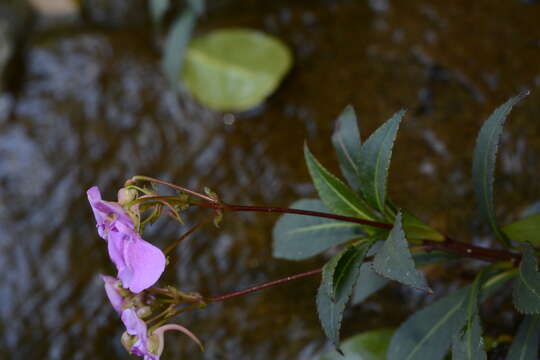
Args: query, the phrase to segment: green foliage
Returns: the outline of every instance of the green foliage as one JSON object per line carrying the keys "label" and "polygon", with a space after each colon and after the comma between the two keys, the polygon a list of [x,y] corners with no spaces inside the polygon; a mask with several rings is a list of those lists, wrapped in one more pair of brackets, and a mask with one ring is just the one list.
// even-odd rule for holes
{"label": "green foliage", "polygon": [[168,9],[170,5],[170,0],[150,0],[149,3],[149,9],[151,17],[153,22],[157,24],[160,23],[163,17]]}
{"label": "green foliage", "polygon": [[484,343],[482,337],[482,332],[478,310],[478,300],[484,272],[481,272],[475,280],[468,293],[466,303],[467,319],[464,328],[453,335],[453,339],[452,350],[453,360],[485,360],[487,357],[484,347]]}
{"label": "green foliage", "polygon": [[344,341],[341,348],[343,352],[343,356],[334,351],[332,351],[322,355],[318,360],[386,360],[386,354],[391,337],[393,333],[393,329],[381,329],[364,332],[356,335]]}
{"label": "green foliage", "polygon": [[506,360],[538,360],[538,352],[540,336],[540,315],[526,315],[521,323],[516,336],[507,355]]}
{"label": "green foliage", "polygon": [[332,138],[332,142],[336,151],[340,165],[341,170],[345,178],[351,187],[356,191],[360,191],[359,174],[359,157],[361,146],[360,132],[357,123],[357,118],[353,107],[349,105],[345,108],[336,121],[335,128]]}
{"label": "green foliage", "polygon": [[192,10],[188,9],[174,22],[168,34],[165,42],[163,59],[162,60],[162,69],[170,85],[173,89],[178,90],[180,85],[178,80],[183,66],[186,49],[195,25],[197,17],[196,13]]}
{"label": "green foliage", "polygon": [[534,214],[507,225],[502,228],[502,231],[512,240],[524,243],[529,243],[535,246],[540,246],[540,213]]}
{"label": "green foliage", "polygon": [[401,218],[401,212],[396,217],[394,225],[387,239],[384,243],[382,247],[377,253],[373,261],[373,269],[379,274],[385,277],[422,290],[429,290],[428,285],[422,273],[415,269],[415,265],[408,247],[408,244],[402,229]]}
{"label": "green foliage", "polygon": [[540,275],[537,270],[538,264],[536,256],[532,247],[527,245],[523,253],[521,263],[520,263],[518,276],[514,283],[513,296],[513,301],[516,308],[519,312],[526,314],[540,314]]}
{"label": "green foliage", "polygon": [[410,212],[404,209],[402,213],[403,219],[403,229],[408,239],[430,240],[435,241],[443,241],[445,237],[431,227],[423,222]]}
{"label": "green foliage", "polygon": [[280,40],[261,32],[249,29],[234,28],[216,30],[193,40],[189,45],[186,54],[185,64],[182,75],[182,79],[190,93],[202,104],[218,111],[241,111],[249,109],[259,104],[276,89],[284,76],[292,66],[292,56],[290,51]]}
{"label": "green foliage", "polygon": [[[358,245],[352,246],[352,250],[346,250],[347,254],[340,256],[340,259],[329,261],[336,263],[340,269],[338,273],[340,278],[338,291],[334,291],[334,297],[332,297],[328,290],[335,287],[328,283],[334,276],[327,275],[323,276],[323,280],[319,288],[316,299],[319,318],[323,329],[326,335],[338,350],[339,348],[339,333],[344,310],[347,303],[351,295],[360,270],[361,265],[370,245],[370,242],[365,242]],[[340,262],[341,257],[347,260],[352,259],[351,264],[347,261]],[[330,267],[325,266],[325,273]],[[333,280],[334,284],[337,281]]]}
{"label": "green foliage", "polygon": [[365,251],[366,245],[361,245],[349,246],[346,250],[342,251],[334,256],[327,262],[323,268],[322,283],[326,284],[327,292],[334,303],[344,289],[344,285],[348,283],[348,277],[354,275],[355,280],[357,277],[357,271],[359,271],[359,264],[358,260],[362,261],[365,256]]}
{"label": "green foliage", "polygon": [[388,354],[388,360],[423,360],[427,359],[434,360],[442,359],[445,355],[450,345],[453,336],[463,325],[467,318],[467,313],[464,306],[470,289],[470,285],[454,293],[439,300],[417,312],[410,317],[398,328],[391,341]]}
{"label": "green foliage", "polygon": [[381,213],[385,214],[386,189],[386,185],[392,152],[393,144],[396,137],[400,122],[406,111],[401,110],[375,131],[365,142],[362,146],[359,156],[359,178],[361,189],[369,204],[378,209]]}
{"label": "green foliage", "polygon": [[352,304],[357,304],[362,302],[370,296],[384,287],[388,284],[389,280],[386,278],[378,274],[374,271],[371,263],[364,263],[361,267],[359,276],[355,288],[352,299]]}
{"label": "green foliage", "polygon": [[[273,230],[273,255],[278,258],[294,260],[300,260],[308,258],[318,254],[332,246],[338,245],[359,237],[363,235],[360,225],[348,222],[316,217],[288,214],[284,214],[277,222]],[[323,212],[329,212],[320,200],[304,199],[291,204],[291,208]]]}
{"label": "green foliage", "polygon": [[474,152],[473,167],[473,180],[475,193],[480,209],[481,215],[487,219],[492,229],[497,235],[501,239],[508,245],[508,241],[497,225],[495,215],[493,195],[493,187],[496,155],[499,141],[503,128],[504,123],[513,106],[526,96],[528,96],[528,91],[512,98],[495,110],[482,127],[478,135]]}
{"label": "green foliage", "polygon": [[306,144],[304,147],[305,159],[314,184],[318,192],[320,198],[327,207],[337,214],[356,217],[366,219],[371,219],[370,210],[360,197],[336,177],[323,167],[319,162],[312,154]]}

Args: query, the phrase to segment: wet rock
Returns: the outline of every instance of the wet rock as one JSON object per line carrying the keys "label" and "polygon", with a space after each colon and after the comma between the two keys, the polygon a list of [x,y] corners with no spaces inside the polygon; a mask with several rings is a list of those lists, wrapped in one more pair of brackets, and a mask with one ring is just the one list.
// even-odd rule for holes
{"label": "wet rock", "polygon": [[148,23],[147,6],[147,2],[143,0],[132,0],[128,1],[118,0],[81,0],[84,19],[99,26],[116,28],[125,27],[136,27]]}

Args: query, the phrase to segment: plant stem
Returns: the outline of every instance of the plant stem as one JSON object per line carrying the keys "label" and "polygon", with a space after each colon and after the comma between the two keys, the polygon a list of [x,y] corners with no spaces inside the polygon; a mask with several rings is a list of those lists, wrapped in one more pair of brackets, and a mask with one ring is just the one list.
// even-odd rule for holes
{"label": "plant stem", "polygon": [[146,176],[137,175],[128,180],[126,184],[132,181],[146,181],[164,185],[169,187],[186,193],[202,199],[211,203],[216,203],[216,200],[210,197],[184,187],[167,182],[159,179]]}
{"label": "plant stem", "polygon": [[[437,250],[458,255],[465,257],[492,262],[503,261],[510,261],[515,264],[521,259],[521,255],[504,250],[489,249],[454,240],[446,236],[443,242],[424,240],[423,247],[427,252]],[[241,212],[254,212],[290,214],[294,214],[319,217],[332,219],[359,224],[376,228],[390,230],[393,226],[390,224],[334,214],[315,211],[287,208],[260,206],[249,206],[211,202],[213,203],[203,202],[197,202],[196,205],[212,209],[217,209]]]}
{"label": "plant stem", "polygon": [[204,300],[209,303],[212,302],[218,302],[226,300],[240,296],[250,293],[262,290],[273,286],[278,285],[294,280],[319,274],[322,272],[322,268],[309,271],[282,278],[265,283],[248,288],[223,295],[214,297],[205,297]]}

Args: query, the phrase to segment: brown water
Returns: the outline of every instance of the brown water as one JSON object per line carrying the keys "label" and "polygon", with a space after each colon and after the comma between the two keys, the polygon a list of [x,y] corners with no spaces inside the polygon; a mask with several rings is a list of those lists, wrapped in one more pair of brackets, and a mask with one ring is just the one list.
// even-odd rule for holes
{"label": "brown water", "polygon": [[[198,189],[208,185],[230,203],[287,205],[298,198],[315,195],[303,163],[302,144],[306,138],[317,157],[336,173],[337,166],[329,138],[336,115],[350,102],[357,108],[364,137],[401,107],[409,109],[396,143],[390,178],[390,194],[397,204],[410,209],[441,230],[457,238],[487,245],[491,234],[476,212],[470,179],[471,155],[476,134],[483,121],[498,104],[527,87],[533,92],[511,115],[502,142],[496,187],[497,207],[501,223],[513,220],[529,204],[540,199],[540,26],[540,5],[533,1],[416,2],[366,1],[296,1],[212,0],[198,31],[225,26],[246,26],[270,32],[288,43],[295,52],[296,65],[275,94],[257,109],[241,115],[217,114],[201,107],[188,97],[172,94],[160,72],[155,38],[140,9],[129,10],[133,17],[122,16],[126,5],[118,5],[118,12],[85,13],[84,19],[65,25],[27,27],[5,91],[1,94],[0,143],[0,359],[129,359],[119,342],[122,326],[106,300],[98,273],[114,273],[103,241],[98,238],[83,191],[96,183],[110,200],[125,179],[137,173],[158,177]],[[208,350],[202,355],[185,337],[168,336],[164,359],[310,359],[326,345],[313,305],[318,278],[288,284],[188,314],[180,320],[203,340]],[[227,214],[221,230],[208,226],[178,248],[179,261],[168,278],[182,289],[216,295],[320,266],[323,258],[297,263],[271,259],[271,231],[276,215]],[[400,323],[408,314],[432,298],[395,286],[346,313],[343,335]],[[502,296],[491,304],[486,333],[493,336],[513,332],[519,320]],[[473,274],[466,262],[428,272],[437,297]],[[162,245],[180,232],[174,224],[159,221],[146,236]]]}

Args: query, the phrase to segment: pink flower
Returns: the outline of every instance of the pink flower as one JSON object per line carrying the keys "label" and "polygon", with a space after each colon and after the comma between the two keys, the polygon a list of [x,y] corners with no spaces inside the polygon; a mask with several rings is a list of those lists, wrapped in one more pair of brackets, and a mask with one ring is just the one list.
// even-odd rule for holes
{"label": "pink flower", "polygon": [[125,302],[124,298],[120,292],[120,288],[121,284],[120,280],[110,276],[100,275],[105,284],[105,290],[108,298],[110,302],[113,307],[119,314],[122,313]]}
{"label": "pink flower", "polygon": [[139,318],[134,310],[130,308],[123,311],[121,318],[126,328],[126,333],[122,336],[122,341],[127,350],[131,353],[138,356],[143,356],[145,360],[159,360],[164,348],[164,333],[169,330],[177,330],[187,335],[203,349],[201,342],[195,335],[185,328],[176,324],[168,324],[160,327],[149,334],[145,322]]}
{"label": "pink flower", "polygon": [[134,229],[135,227],[132,220],[126,212],[118,203],[103,201],[98,187],[92,187],[87,192],[88,198],[96,219],[98,232],[101,237],[108,241],[108,248],[109,256],[118,269],[118,277],[122,282],[122,286],[134,293],[138,293],[150,287],[157,282],[165,268],[166,260],[165,256],[161,250],[143,239]]}

